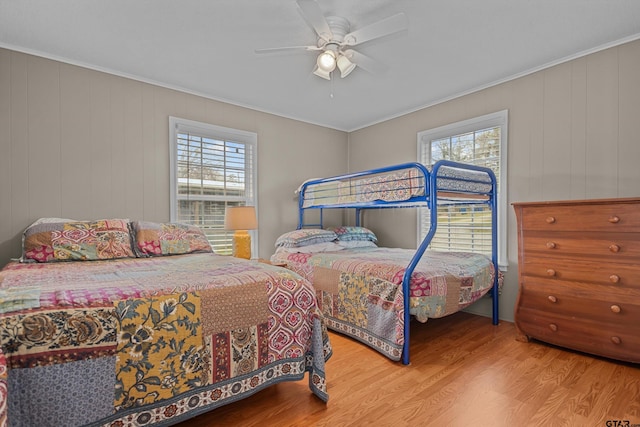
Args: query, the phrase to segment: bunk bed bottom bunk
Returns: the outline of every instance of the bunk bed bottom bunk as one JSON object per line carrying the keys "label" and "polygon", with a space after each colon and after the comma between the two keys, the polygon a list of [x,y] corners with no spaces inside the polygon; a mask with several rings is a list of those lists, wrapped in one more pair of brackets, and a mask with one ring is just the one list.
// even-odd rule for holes
{"label": "bunk bed bottom bunk", "polygon": [[[271,258],[272,262],[286,264],[288,268],[308,279],[315,286],[318,303],[324,315],[328,328],[351,337],[373,348],[392,360],[397,361],[401,359],[405,342],[404,315],[403,275],[416,251],[408,249],[373,247],[363,247],[329,252],[303,253],[278,250]],[[419,322],[426,322],[430,318],[440,318],[462,310],[480,299],[494,287],[495,269],[491,259],[484,255],[465,252],[446,252],[426,251],[411,276],[409,302],[410,312]]]}

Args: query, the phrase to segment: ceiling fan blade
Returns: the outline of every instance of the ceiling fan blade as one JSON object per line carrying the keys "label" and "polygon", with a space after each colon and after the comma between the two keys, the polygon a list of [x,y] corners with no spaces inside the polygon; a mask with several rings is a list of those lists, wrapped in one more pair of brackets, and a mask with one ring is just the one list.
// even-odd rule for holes
{"label": "ceiling fan blade", "polygon": [[363,69],[373,74],[383,74],[388,70],[388,66],[377,61],[365,55],[353,50],[344,50],[343,54],[352,62]]}
{"label": "ceiling fan blade", "polygon": [[315,0],[296,0],[301,13],[307,22],[314,30],[318,36],[328,42],[333,36],[332,32],[327,21],[318,4]]}
{"label": "ceiling fan blade", "polygon": [[317,51],[322,49],[315,46],[290,46],[288,47],[265,48],[259,49],[255,49],[255,54],[262,54],[285,53],[295,53],[296,51],[300,52],[311,51]]}
{"label": "ceiling fan blade", "polygon": [[369,25],[345,35],[343,44],[349,46],[354,46],[376,38],[382,37],[406,30],[408,26],[407,16],[403,13],[399,13],[397,14],[377,22]]}

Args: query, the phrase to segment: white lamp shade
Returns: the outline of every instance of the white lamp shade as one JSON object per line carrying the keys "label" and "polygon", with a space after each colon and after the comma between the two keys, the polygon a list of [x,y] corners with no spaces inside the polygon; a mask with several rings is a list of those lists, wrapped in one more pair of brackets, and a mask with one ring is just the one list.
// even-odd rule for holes
{"label": "white lamp shade", "polygon": [[253,206],[235,206],[231,207],[227,207],[225,211],[225,229],[230,230],[249,230],[257,228],[257,221],[255,207]]}
{"label": "white lamp shade", "polygon": [[327,80],[331,80],[331,76],[330,72],[324,70],[317,66],[313,72],[316,76],[318,76]]}
{"label": "white lamp shade", "polygon": [[340,55],[337,61],[337,65],[341,73],[341,78],[345,78],[347,76],[356,68],[356,64],[350,61],[349,58],[348,59],[346,55]]}

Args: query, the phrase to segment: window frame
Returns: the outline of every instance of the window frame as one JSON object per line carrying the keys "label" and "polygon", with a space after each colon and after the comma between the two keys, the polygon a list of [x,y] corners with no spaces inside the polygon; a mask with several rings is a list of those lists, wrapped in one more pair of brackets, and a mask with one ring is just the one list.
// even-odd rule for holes
{"label": "window frame", "polygon": [[[252,154],[249,160],[249,166],[245,165],[245,176],[250,178],[244,180],[250,184],[245,190],[245,196],[207,196],[206,200],[213,200],[223,202],[242,202],[246,205],[256,206],[256,216],[258,212],[258,168],[257,133],[225,127],[171,116],[169,121],[170,165],[170,220],[174,223],[177,219],[178,193],[177,195],[178,133],[184,132],[221,141],[239,143],[250,146]],[[258,230],[248,230],[251,237],[251,250],[253,254],[258,254]]]}
{"label": "window frame", "polygon": [[[497,208],[498,226],[498,263],[500,269],[506,271],[508,266],[507,247],[507,172],[508,124],[508,109],[448,124],[443,126],[418,132],[417,137],[417,156],[419,163],[425,156],[425,149],[435,140],[452,137],[471,132],[489,128],[500,127],[500,171],[497,184],[498,190]],[[417,218],[417,246],[422,242],[420,228],[422,215],[428,215],[428,210],[420,209]],[[426,156],[429,160],[425,165],[430,166],[430,149]]]}

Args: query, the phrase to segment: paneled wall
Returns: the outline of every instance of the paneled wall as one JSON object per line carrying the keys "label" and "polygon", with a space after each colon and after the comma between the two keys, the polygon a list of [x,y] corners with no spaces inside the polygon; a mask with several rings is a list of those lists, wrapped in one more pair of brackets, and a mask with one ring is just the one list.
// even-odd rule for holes
{"label": "paneled wall", "polygon": [[[0,266],[19,254],[21,232],[31,221],[46,215],[81,219],[119,216],[163,222],[169,218],[169,170],[168,115],[177,116],[258,133],[259,179],[259,256],[268,257],[277,235],[294,227],[298,218],[293,192],[303,179],[365,169],[416,159],[416,132],[505,109],[509,109],[508,176],[508,202],[521,201],[639,196],[640,192],[640,138],[635,128],[640,116],[640,41],[634,41],[350,133],[345,133],[21,53],[0,49]],[[415,247],[415,212],[404,209],[371,213],[365,219],[386,246]],[[514,212],[508,207],[508,254],[510,264],[501,301],[501,318],[512,320],[517,287],[517,247]],[[487,315],[491,312],[487,300],[473,306],[472,311]]]}
{"label": "paneled wall", "polygon": [[[0,266],[20,254],[20,240],[23,229],[39,217],[59,217],[77,219],[120,217],[158,221],[169,221],[169,115],[258,133],[258,187],[259,253],[253,256],[269,257],[273,252],[273,245],[277,237],[297,225],[297,205],[293,192],[304,179],[341,173],[347,169],[347,133],[304,123],[132,80],[9,50],[0,49]],[[309,154],[313,155],[314,162],[308,162]]]}
{"label": "paneled wall", "polygon": [[[621,197],[640,196],[640,134],[635,127],[640,123],[640,41],[634,41],[568,62],[376,125],[349,134],[349,170],[354,171],[416,159],[416,134],[421,131],[505,109],[509,110],[508,159],[508,202],[523,201]],[[404,247],[415,247],[415,213],[411,210],[373,212],[366,220],[376,230],[383,244]],[[508,250],[510,267],[506,273],[506,284],[501,300],[501,318],[512,320],[517,288],[517,246],[514,210],[508,206]],[[489,301],[484,301],[470,310],[489,315]]]}

